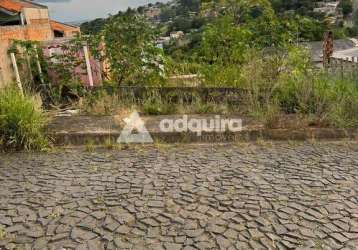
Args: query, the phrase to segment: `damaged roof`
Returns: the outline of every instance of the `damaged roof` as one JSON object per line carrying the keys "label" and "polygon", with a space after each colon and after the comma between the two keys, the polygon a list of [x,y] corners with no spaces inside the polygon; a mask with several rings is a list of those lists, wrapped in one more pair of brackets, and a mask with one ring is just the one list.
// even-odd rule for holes
{"label": "damaged roof", "polygon": [[76,26],[67,24],[59,22],[52,20],[50,20],[50,23],[52,30],[66,31],[70,31],[74,29],[78,29],[80,27]]}

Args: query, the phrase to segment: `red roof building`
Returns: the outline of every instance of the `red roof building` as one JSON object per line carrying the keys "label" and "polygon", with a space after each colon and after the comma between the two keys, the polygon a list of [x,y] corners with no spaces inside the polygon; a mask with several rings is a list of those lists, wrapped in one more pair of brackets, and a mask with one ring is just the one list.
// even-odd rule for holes
{"label": "red roof building", "polygon": [[13,77],[12,72],[11,63],[7,56],[7,52],[12,40],[47,41],[51,41],[58,38],[70,38],[80,34],[80,28],[75,26],[62,23],[50,20],[49,14],[47,6],[39,4],[26,0],[0,0],[0,54],[1,58],[0,63],[0,86],[11,81]]}

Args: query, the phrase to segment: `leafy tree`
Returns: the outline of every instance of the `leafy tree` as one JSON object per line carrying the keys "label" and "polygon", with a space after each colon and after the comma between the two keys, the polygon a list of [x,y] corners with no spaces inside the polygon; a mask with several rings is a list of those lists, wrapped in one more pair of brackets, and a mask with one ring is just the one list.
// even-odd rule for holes
{"label": "leafy tree", "polygon": [[189,32],[192,27],[192,21],[190,18],[182,16],[178,17],[177,17],[169,27],[168,31],[178,31]]}
{"label": "leafy tree", "polygon": [[211,64],[234,64],[241,63],[244,58],[244,51],[246,51],[248,38],[250,37],[250,33],[246,30],[238,28],[237,26],[233,25],[233,21],[234,21],[232,16],[223,16],[213,23],[208,25],[205,30],[203,34],[202,44],[201,49],[201,56],[204,62]]}
{"label": "leafy tree", "polygon": [[198,12],[200,9],[200,0],[181,0],[179,1],[182,8],[185,8],[190,11],[194,12]]}
{"label": "leafy tree", "polygon": [[176,15],[176,10],[173,8],[169,7],[165,7],[161,9],[160,19],[163,23],[164,22],[170,21],[169,20],[174,18]]}
{"label": "leafy tree", "polygon": [[105,25],[107,19],[99,18],[88,22],[86,22],[82,23],[80,27],[81,28],[81,32],[85,34],[97,34],[102,30]]}
{"label": "leafy tree", "polygon": [[277,13],[283,13],[286,11],[293,10],[297,13],[295,14],[305,15],[309,14],[310,15],[314,8],[317,1],[319,0],[298,0],[300,1],[294,0],[270,0],[274,9]]}
{"label": "leafy tree", "polygon": [[143,17],[135,14],[112,17],[105,27],[103,32],[103,36],[105,43],[105,56],[110,65],[112,80],[119,84],[143,84],[160,83],[164,76],[164,58],[162,54],[162,50],[155,46],[155,31]]}
{"label": "leafy tree", "polygon": [[290,35],[285,29],[285,25],[279,21],[274,12],[269,1],[267,0],[229,0],[225,1],[221,1],[219,6],[213,5],[219,10],[225,10],[219,12],[218,20],[224,16],[230,16],[233,28],[246,32],[248,34],[248,38],[245,42],[250,47],[258,47],[260,48],[274,46],[280,46],[288,40]]}
{"label": "leafy tree", "polygon": [[353,11],[353,4],[352,0],[341,0],[339,6],[342,10],[342,12],[345,17],[352,13]]}
{"label": "leafy tree", "polygon": [[303,41],[321,41],[323,38],[325,32],[328,28],[326,23],[307,16],[296,15],[294,16],[286,17],[286,18],[285,22],[291,24],[291,26],[287,28],[290,29],[294,35],[294,40],[298,42]]}

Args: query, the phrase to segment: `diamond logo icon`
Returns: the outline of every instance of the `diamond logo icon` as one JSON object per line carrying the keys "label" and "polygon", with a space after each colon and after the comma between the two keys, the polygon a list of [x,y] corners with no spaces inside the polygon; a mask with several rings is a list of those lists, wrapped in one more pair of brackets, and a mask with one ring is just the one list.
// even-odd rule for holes
{"label": "diamond logo icon", "polygon": [[[128,144],[131,143],[153,143],[153,140],[150,134],[146,128],[144,123],[139,114],[136,110],[127,118],[123,119],[126,124],[123,129],[120,136],[117,140],[117,143],[121,144],[122,143]],[[133,133],[135,131],[138,133]]]}

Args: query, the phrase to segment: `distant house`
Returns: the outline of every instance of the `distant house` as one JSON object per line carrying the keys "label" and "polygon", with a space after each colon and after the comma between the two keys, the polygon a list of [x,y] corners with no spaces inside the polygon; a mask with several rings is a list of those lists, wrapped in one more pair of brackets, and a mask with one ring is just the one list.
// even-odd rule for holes
{"label": "distant house", "polygon": [[147,7],[149,8],[145,9],[144,14],[145,17],[150,19],[153,20],[158,20],[160,19],[161,9],[157,7]]}
{"label": "distant house", "polygon": [[317,5],[319,7],[315,8],[314,7],[314,12],[321,13],[323,13],[327,15],[334,15],[338,13],[338,8],[340,1],[337,1],[333,2],[318,2]]}
{"label": "distant house", "polygon": [[156,46],[159,48],[163,49],[164,47],[164,45],[168,45],[170,42],[171,38],[168,36],[166,37],[159,37],[156,41]]}
{"label": "distant house", "polygon": [[333,2],[319,2],[318,1],[317,6],[313,11],[317,13],[321,13],[325,15],[330,21],[331,23],[335,23],[340,20],[343,19],[343,16],[339,7],[339,5],[340,1],[335,1]]}
{"label": "distant house", "polygon": [[175,31],[170,33],[170,38],[173,39],[177,40],[183,38],[184,36],[184,32],[182,31]]}
{"label": "distant house", "polygon": [[26,0],[0,0],[0,53],[2,60],[0,60],[0,86],[13,80],[13,69],[12,71],[10,60],[7,55],[7,52],[13,40],[44,41],[51,41],[59,37],[66,38],[72,37],[80,33],[80,29],[74,26],[65,24],[50,20],[49,14],[47,6],[42,5]]}
{"label": "distant house", "polygon": [[80,28],[77,26],[75,26],[58,22],[53,20],[50,20],[51,29],[53,30],[54,36],[56,38],[65,38],[72,37],[80,35]]}

